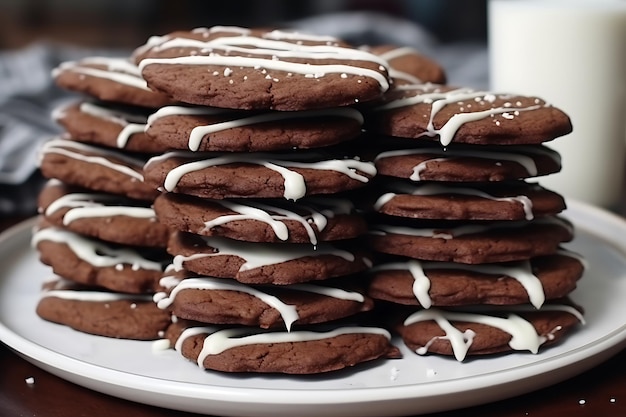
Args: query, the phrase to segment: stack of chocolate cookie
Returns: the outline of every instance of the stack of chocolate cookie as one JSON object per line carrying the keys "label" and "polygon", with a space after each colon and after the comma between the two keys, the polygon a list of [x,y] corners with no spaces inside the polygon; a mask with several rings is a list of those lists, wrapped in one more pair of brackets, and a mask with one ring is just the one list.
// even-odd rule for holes
{"label": "stack of chocolate cookie", "polygon": [[153,205],[159,220],[173,229],[168,248],[175,261],[162,281],[163,291],[154,298],[159,306],[172,312],[178,320],[167,332],[170,345],[203,368],[231,372],[270,372],[305,374],[332,371],[379,358],[399,356],[387,330],[356,319],[373,307],[373,301],[365,295],[365,273],[372,264],[360,241],[369,229],[345,194],[368,185],[375,172],[374,165],[351,156],[361,144],[363,117],[352,105],[380,99],[390,85],[384,59],[328,37],[230,27],[214,27],[156,37],[135,51],[134,59],[151,88],[185,104],[162,107],[148,118],[146,132],[154,141],[173,150],[149,159],[144,168],[145,183],[162,192]]}
{"label": "stack of chocolate cookie", "polygon": [[583,272],[583,264],[578,256],[561,249],[561,244],[574,238],[572,225],[558,214],[566,207],[563,198],[557,193],[544,189],[533,178],[560,170],[559,156],[542,144],[572,131],[570,120],[563,112],[538,98],[494,93],[434,84],[401,84],[385,95],[384,102],[367,111],[367,128],[378,151],[375,161],[379,176],[370,189],[377,191],[371,203],[373,213],[370,240],[373,249],[382,255],[374,268],[369,293],[373,298],[389,302],[392,307],[391,315],[403,315],[397,329],[408,346],[420,354],[429,352],[455,356],[460,361],[466,356],[516,350],[537,351],[541,345],[554,342],[582,320],[580,311],[563,300],[575,287]]}
{"label": "stack of chocolate cookie", "polygon": [[146,159],[154,152],[162,152],[166,149],[155,147],[143,131],[148,115],[156,108],[172,102],[167,96],[149,90],[134,65],[126,59],[96,57],[63,64],[54,71],[56,84],[80,95],[80,100],[55,111],[53,117],[67,130],[64,135],[45,144],[41,151],[40,169],[50,180],[39,196],[41,220],[32,240],[43,263],[50,265],[55,275],[54,280],[47,282],[36,311],[42,318],[67,325],[84,332],[111,337],[145,340],[159,339],[169,324],[171,314],[156,307],[151,299],[165,266],[172,260],[165,250],[170,229],[158,222],[151,206],[158,192],[143,182],[142,169]]}

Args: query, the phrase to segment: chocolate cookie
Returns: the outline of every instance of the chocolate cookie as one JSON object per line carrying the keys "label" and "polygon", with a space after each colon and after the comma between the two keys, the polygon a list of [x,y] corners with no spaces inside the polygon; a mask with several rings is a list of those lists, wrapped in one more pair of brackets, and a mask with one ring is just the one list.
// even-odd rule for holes
{"label": "chocolate cookie", "polygon": [[83,284],[96,286],[119,292],[135,294],[152,293],[157,286],[163,272],[163,265],[169,263],[170,258],[163,255],[160,251],[150,258],[136,250],[123,246],[109,244],[64,230],[52,227],[45,227],[35,232],[32,239],[32,244],[38,251],[41,262],[52,267],[54,273],[64,278]]}
{"label": "chocolate cookie", "polygon": [[289,332],[273,331],[265,331],[253,328],[221,328],[214,326],[188,327],[182,320],[169,327],[166,333],[171,345],[184,357],[199,364],[200,368],[226,372],[244,372],[298,374],[318,374],[348,368],[358,364],[384,358],[399,358],[401,354],[398,348],[391,344],[389,331],[381,328],[360,326],[327,328],[314,328]]}
{"label": "chocolate cookie", "polygon": [[417,147],[409,149],[394,149],[379,153],[375,158],[375,164],[379,175],[410,179],[414,181],[488,182],[492,182],[523,179],[536,177],[558,172],[561,168],[561,159],[557,153],[544,146],[521,146],[491,147],[479,145],[475,146],[465,146],[458,144],[445,150],[438,146],[421,144]]}
{"label": "chocolate cookie", "polygon": [[373,298],[406,305],[420,305],[427,309],[433,306],[453,306],[487,304],[501,305],[530,303],[539,309],[545,301],[566,297],[574,289],[584,270],[584,265],[577,255],[562,251],[556,254],[537,257],[524,261],[499,264],[470,265],[455,263],[412,260],[386,263],[374,267],[368,293]]}
{"label": "chocolate cookie", "polygon": [[323,159],[324,155],[310,152],[284,155],[280,154],[263,155],[238,153],[221,155],[207,154],[202,155],[181,151],[167,153],[150,159],[144,166],[145,181],[150,187],[206,198],[283,198],[294,201],[306,196],[322,194],[331,194],[363,187],[375,175],[376,171],[372,163],[351,159]]}
{"label": "chocolate cookie", "polygon": [[77,285],[67,285],[62,281],[58,281],[54,287],[44,290],[36,308],[37,315],[45,320],[68,326],[78,331],[91,334],[115,338],[137,340],[155,340],[163,337],[165,331],[171,322],[170,313],[158,308],[149,296],[134,295],[109,292]]}
{"label": "chocolate cookie", "polygon": [[160,146],[175,149],[198,151],[257,152],[297,149],[307,149],[334,145],[358,137],[361,133],[363,117],[359,111],[353,108],[340,108],[293,112],[237,112],[214,108],[196,107],[168,106],[161,109],[149,117],[146,131]]}
{"label": "chocolate cookie", "polygon": [[293,203],[283,200],[266,200],[260,201],[252,199],[210,200],[173,193],[164,193],[155,200],[154,209],[160,221],[173,229],[205,236],[219,236],[251,242],[267,242],[308,243],[315,245],[319,242],[357,238],[367,232],[367,225],[363,217],[355,212],[355,207],[349,200],[337,198],[309,198]]}
{"label": "chocolate cookie", "polygon": [[387,61],[389,69],[389,74],[392,80],[394,86],[406,84],[420,84],[427,83],[446,84],[446,75],[442,66],[434,60],[427,57],[411,47],[404,47],[392,45],[380,45],[378,46],[365,47],[364,49],[379,56]]}
{"label": "chocolate cookie", "polygon": [[547,304],[538,311],[533,307],[509,307],[500,311],[470,312],[448,311],[437,309],[420,310],[409,316],[398,329],[406,345],[420,355],[431,353],[446,355],[454,355],[458,361],[463,361],[467,355],[485,355],[510,351],[528,351],[536,354],[543,346],[558,342],[574,327],[584,322],[581,312],[573,306],[564,304]]}
{"label": "chocolate cookie", "polygon": [[68,139],[113,148],[123,149],[126,151],[152,154],[164,152],[172,148],[156,142],[144,132],[148,118],[148,111],[140,108],[116,106],[99,102],[89,102],[85,101],[64,106],[55,110],[52,116],[54,120],[65,128],[69,135]]}
{"label": "chocolate cookie", "polygon": [[400,85],[385,96],[386,103],[374,108],[367,116],[369,130],[377,133],[398,137],[429,140],[438,140],[444,148],[453,142],[484,145],[516,145],[539,144],[567,134],[572,131],[572,125],[568,116],[557,108],[536,97],[494,93],[434,84]]}
{"label": "chocolate cookie", "polygon": [[126,196],[133,199],[152,201],[160,194],[157,190],[143,181],[142,169],[144,164],[143,160],[130,157],[120,152],[62,139],[54,139],[45,143],[41,150],[39,166],[43,175],[47,178],[54,178],[68,184],[98,191]]}
{"label": "chocolate cookie", "polygon": [[283,285],[320,280],[362,272],[371,265],[371,261],[359,250],[345,250],[327,243],[321,243],[315,246],[304,244],[251,243],[216,237],[205,237],[182,232],[173,232],[167,250],[174,258],[174,263],[177,269],[185,269],[202,275],[225,278],[232,278],[247,284],[270,284]]}
{"label": "chocolate cookie", "polygon": [[379,188],[382,192],[373,205],[375,211],[386,215],[424,219],[461,220],[530,220],[534,218],[557,214],[566,208],[563,196],[535,184],[528,184],[523,182],[467,185],[451,183],[421,183],[415,184],[397,181],[384,181]]}
{"label": "chocolate cookie", "polygon": [[509,221],[465,224],[454,227],[433,227],[381,225],[373,225],[370,239],[370,243],[373,250],[383,253],[404,256],[416,259],[474,264],[515,261],[553,253],[558,250],[560,243],[570,241],[573,237],[573,227],[567,220],[557,217],[547,217],[531,221],[513,222]]}
{"label": "chocolate cookie", "polygon": [[385,61],[373,54],[350,46],[332,37],[300,34],[295,32],[217,26],[212,28],[201,28],[188,32],[176,32],[157,38],[153,38],[133,54],[142,74],[152,89],[165,93],[182,102],[193,104],[233,109],[280,110],[295,111],[344,106],[376,100],[390,87]]}
{"label": "chocolate cookie", "polygon": [[105,101],[140,106],[150,108],[158,108],[175,102],[166,95],[149,89],[146,82],[141,76],[139,69],[128,58],[110,57],[89,57],[76,61],[65,62],[53,70],[52,75],[56,84],[65,89],[81,93]]}
{"label": "chocolate cookie", "polygon": [[159,308],[167,309],[179,318],[214,324],[238,324],[263,328],[284,327],[289,331],[293,325],[300,325],[326,322],[354,315],[358,313],[371,310],[373,306],[373,300],[352,288],[357,286],[344,284],[340,287],[326,283],[322,285],[296,284],[283,287],[273,286],[248,286],[229,279],[206,277],[191,277],[183,279],[167,276],[159,282],[169,288],[166,292],[157,293],[154,298]]}
{"label": "chocolate cookie", "polygon": [[97,193],[87,190],[68,186],[55,180],[50,180],[39,194],[39,211],[46,220],[55,226],[69,230],[79,234],[94,237],[105,241],[127,245],[166,248],[170,232],[168,227],[157,220],[156,214],[148,203],[124,198],[113,194]]}

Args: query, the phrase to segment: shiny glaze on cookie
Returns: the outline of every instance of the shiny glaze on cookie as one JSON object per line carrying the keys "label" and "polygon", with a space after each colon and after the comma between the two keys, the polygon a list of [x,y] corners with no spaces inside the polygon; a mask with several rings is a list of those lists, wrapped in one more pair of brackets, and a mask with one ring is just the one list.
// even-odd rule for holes
{"label": "shiny glaze on cookie", "polygon": [[[277,297],[261,290],[264,288],[271,289],[271,287],[253,287],[228,279],[208,277],[199,277],[197,278],[188,278],[180,280],[175,285],[169,294],[162,292],[156,293],[153,298],[159,308],[166,309],[173,303],[178,293],[181,291],[190,289],[195,290],[216,290],[237,291],[252,295],[279,312],[288,331],[290,331],[292,325],[299,317],[295,306],[286,304]],[[345,291],[341,289],[307,284],[297,284],[295,285],[288,285],[280,288],[293,290],[311,292],[340,299],[361,302],[365,301],[363,295],[356,292]],[[171,288],[172,280],[165,278],[164,283]]]}
{"label": "shiny glaze on cookie", "polygon": [[502,160],[515,162],[524,167],[528,173],[532,178],[538,174],[537,167],[532,157],[515,152],[522,150],[540,155],[548,156],[560,164],[560,158],[558,154],[537,148],[509,146],[506,147],[513,152],[495,151],[459,150],[454,148],[444,149],[421,148],[387,151],[379,154],[375,159],[375,161],[385,158],[419,154],[436,155],[416,165],[413,169],[413,173],[409,178],[414,181],[421,181],[420,173],[426,169],[426,165],[431,162],[440,162],[455,158],[466,157],[494,160],[495,165]]}
{"label": "shiny glaze on cookie", "polygon": [[[54,153],[63,155],[69,158],[92,164],[98,164],[126,175],[133,180],[143,181],[143,176],[140,171],[144,165],[142,161],[117,152],[69,140],[61,139],[54,139],[44,143],[40,152],[39,165],[47,153]],[[114,162],[116,160],[122,163]]]}
{"label": "shiny glaze on cookie", "polygon": [[137,270],[141,269],[148,270],[161,271],[163,267],[160,263],[147,259],[134,250],[128,247],[116,248],[94,239],[89,239],[78,234],[57,228],[49,227],[36,231],[33,235],[31,242],[34,247],[40,242],[45,241],[49,241],[67,245],[78,258],[96,267],[114,267],[120,271],[128,264],[132,270]]}
{"label": "shiny glaze on cookie", "polygon": [[[180,180],[184,175],[204,169],[221,165],[240,163],[259,165],[278,173],[284,178],[284,198],[294,201],[306,196],[306,184],[303,176],[290,168],[296,168],[335,171],[345,175],[352,179],[365,183],[369,182],[369,177],[357,171],[373,176],[377,173],[373,163],[365,162],[354,159],[335,159],[313,162],[303,162],[279,159],[279,155],[255,154],[240,154],[216,156],[184,163],[176,167],[167,173],[163,187],[167,191],[173,191],[177,186]],[[180,157],[188,157],[189,154],[182,152],[171,152],[151,158],[146,165],[169,158]]]}
{"label": "shiny glaze on cookie", "polygon": [[289,229],[283,222],[287,220],[292,220],[301,224],[306,229],[311,245],[317,245],[318,241],[316,233],[312,228],[312,224],[316,226],[318,232],[323,231],[327,224],[328,220],[338,214],[351,214],[354,210],[354,206],[350,201],[336,198],[310,198],[305,202],[299,204],[298,208],[308,214],[301,215],[285,208],[257,201],[244,201],[214,200],[214,202],[236,213],[220,216],[213,220],[204,223],[207,230],[233,221],[244,220],[254,220],[263,222],[269,225],[280,240],[284,241],[289,238]]}
{"label": "shiny glaze on cookie", "polygon": [[[364,120],[362,115],[358,110],[351,108],[334,108],[332,109],[311,110],[294,112],[273,112],[238,118],[237,119],[220,122],[209,125],[202,125],[194,127],[191,131],[188,142],[188,148],[192,151],[197,151],[202,141],[206,136],[216,132],[257,124],[293,119],[319,118],[330,117],[340,117],[354,119],[362,126]],[[158,118],[180,115],[209,115],[222,114],[226,112],[222,109],[218,109],[203,107],[166,106],[160,109],[149,117],[146,129],[150,127]]]}
{"label": "shiny glaze on cookie", "polygon": [[[52,76],[55,78],[64,72],[69,71],[88,76],[105,79],[121,84],[144,90],[151,91],[148,87],[146,81],[142,78],[138,67],[125,58],[105,57],[89,57],[78,61],[68,61],[63,63],[52,71]],[[91,66],[103,66],[105,69],[94,68]]]}
{"label": "shiny glaze on cookie", "polygon": [[[458,312],[435,309],[426,309],[417,311],[406,318],[403,325],[407,326],[422,321],[435,321],[444,332],[446,336],[435,336],[424,346],[416,350],[417,354],[423,355],[427,353],[430,345],[439,339],[445,339],[449,341],[452,347],[455,358],[459,361],[464,360],[476,334],[471,328],[463,332],[453,326],[453,322],[463,322],[478,323],[497,328],[512,335],[508,345],[514,350],[527,350],[533,353],[537,353],[541,345],[551,338],[555,332],[561,330],[559,326],[546,336],[539,335],[531,323],[515,313],[520,312],[535,311],[534,307],[516,306],[509,306],[507,310],[507,317],[501,317],[486,313],[464,312]],[[564,311],[575,316],[581,323],[585,323],[581,313],[573,307],[565,305],[546,305],[542,307],[542,311]]]}
{"label": "shiny glaze on cookie", "polygon": [[[452,142],[457,131],[463,124],[491,117],[499,114],[502,120],[514,119],[521,112],[535,110],[550,106],[538,98],[534,99],[534,105],[524,106],[519,102],[507,102],[501,106],[489,106],[499,99],[513,98],[514,96],[498,94],[486,91],[478,91],[468,88],[459,88],[451,89],[440,85],[427,83],[423,84],[404,85],[395,87],[399,90],[413,92],[412,96],[393,100],[376,108],[375,111],[382,111],[425,103],[431,106],[428,122],[426,131],[419,136],[438,137],[442,146],[446,147]],[[455,114],[439,128],[434,127],[434,120],[439,111],[446,106],[455,104],[459,106],[459,112]],[[476,111],[472,110],[472,103],[486,108]],[[494,119],[494,123],[497,127],[503,121]]]}
{"label": "shiny glaze on cookie", "polygon": [[399,193],[393,192],[389,192],[380,196],[374,204],[375,211],[379,209],[392,199],[398,195],[398,193],[419,196],[446,195],[465,195],[478,197],[495,201],[500,201],[517,203],[521,205],[525,214],[526,221],[534,218],[532,201],[527,196],[522,195],[511,197],[497,197],[489,194],[481,190],[467,187],[455,187],[438,184],[429,184],[417,186],[403,183],[395,183],[388,187],[395,189]]}

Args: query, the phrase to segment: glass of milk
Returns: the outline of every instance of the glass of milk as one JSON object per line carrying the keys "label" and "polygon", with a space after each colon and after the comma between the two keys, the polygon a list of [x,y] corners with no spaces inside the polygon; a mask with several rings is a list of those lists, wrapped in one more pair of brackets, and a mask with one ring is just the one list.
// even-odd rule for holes
{"label": "glass of milk", "polygon": [[490,89],[497,92],[538,96],[566,112],[572,120],[573,133],[545,144],[561,153],[563,167],[561,172],[540,179],[541,184],[565,196],[607,208],[617,204],[624,189],[624,172],[626,149],[626,0],[489,0],[488,10],[490,69]]}

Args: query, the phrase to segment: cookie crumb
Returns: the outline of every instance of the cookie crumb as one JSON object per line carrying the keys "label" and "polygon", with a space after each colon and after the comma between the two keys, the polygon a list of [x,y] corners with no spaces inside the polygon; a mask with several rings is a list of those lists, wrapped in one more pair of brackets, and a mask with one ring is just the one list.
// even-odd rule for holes
{"label": "cookie crumb", "polygon": [[399,369],[395,366],[391,368],[391,372],[390,379],[391,381],[395,381],[396,380],[399,373]]}
{"label": "cookie crumb", "polygon": [[25,380],[26,384],[31,386],[34,385],[35,381],[34,377],[27,377]]}
{"label": "cookie crumb", "polygon": [[585,399],[581,399],[578,401],[579,405],[584,405],[586,404],[586,400]]}

